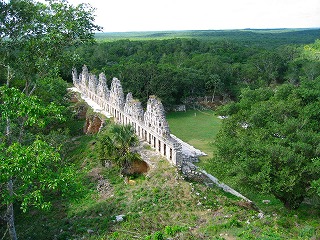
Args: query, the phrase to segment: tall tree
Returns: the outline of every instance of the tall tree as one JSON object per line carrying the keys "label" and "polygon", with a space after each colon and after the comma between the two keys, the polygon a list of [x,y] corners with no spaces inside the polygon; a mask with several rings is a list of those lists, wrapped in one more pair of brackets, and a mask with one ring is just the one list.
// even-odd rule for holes
{"label": "tall tree", "polygon": [[25,90],[28,94],[36,85],[36,80],[45,76],[51,75],[58,76],[60,66],[66,62],[71,61],[74,56],[65,50],[70,47],[79,44],[93,40],[94,31],[100,30],[100,27],[94,24],[93,10],[90,5],[82,4],[75,6],[70,5],[67,1],[59,0],[50,0],[45,3],[41,3],[31,0],[12,0],[8,2],[1,0],[1,18],[0,27],[1,31],[0,36],[0,64],[15,74],[16,78],[23,79],[25,86]]}
{"label": "tall tree", "polygon": [[0,140],[0,188],[2,192],[0,202],[7,205],[7,210],[4,219],[7,221],[10,235],[12,239],[17,239],[17,235],[15,231],[13,206],[17,200],[22,208],[25,212],[30,204],[40,208],[47,208],[49,203],[45,199],[44,194],[49,190],[53,190],[67,183],[66,181],[70,175],[69,168],[63,168],[64,164],[57,151],[39,138],[26,140],[22,138],[23,132],[32,127],[44,127],[48,121],[52,118],[62,119],[60,108],[54,104],[46,105],[38,98],[34,96],[28,96],[17,89],[4,86],[0,88],[0,126],[5,128],[5,133]]}
{"label": "tall tree", "polygon": [[[1,202],[7,205],[6,217],[11,239],[17,239],[14,223],[13,207],[15,202],[19,202],[25,211],[30,203],[41,208],[45,208],[49,205],[44,199],[46,191],[55,189],[65,183],[63,165],[59,156],[52,147],[43,141],[34,137],[25,137],[40,134],[40,129],[51,119],[62,119],[61,108],[53,104],[45,104],[36,97],[32,96],[38,85],[51,85],[58,84],[55,80],[59,73],[59,67],[68,59],[72,60],[72,56],[65,51],[67,48],[92,40],[94,31],[101,28],[93,23],[93,10],[89,5],[81,4],[75,7],[63,0],[49,0],[45,3],[41,3],[31,0],[14,0],[8,1],[0,0],[1,11],[0,16],[0,67],[6,70],[5,81],[6,86],[0,87],[0,127],[3,134],[0,140],[0,169],[1,173],[0,186],[2,191]],[[22,89],[10,88],[11,84],[17,86]],[[46,93],[42,90],[37,93]]]}
{"label": "tall tree", "polygon": [[273,89],[243,90],[240,101],[231,105],[226,106],[223,113],[230,116],[225,120],[217,141],[219,160],[216,164],[221,164],[227,176],[234,178],[240,186],[271,193],[277,198],[282,201],[287,208],[296,208],[310,194],[315,194],[311,189],[312,184],[316,189],[319,182],[319,160],[320,132],[319,124],[320,118],[320,84],[320,80],[302,82],[300,86],[296,86],[285,84]]}
{"label": "tall tree", "polygon": [[215,74],[211,74],[207,82],[205,84],[207,91],[211,93],[212,95],[212,102],[213,102],[217,93],[219,93],[220,90],[221,92],[222,87],[222,83],[220,78],[219,75]]}

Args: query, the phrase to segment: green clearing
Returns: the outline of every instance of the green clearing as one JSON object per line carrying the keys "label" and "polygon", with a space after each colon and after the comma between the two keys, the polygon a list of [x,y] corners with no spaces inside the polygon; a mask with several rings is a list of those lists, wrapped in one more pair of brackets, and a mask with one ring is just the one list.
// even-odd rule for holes
{"label": "green clearing", "polygon": [[208,154],[208,156],[204,159],[213,157],[213,145],[214,139],[220,128],[221,120],[216,116],[214,111],[208,110],[204,111],[194,110],[189,110],[185,112],[171,112],[166,115],[172,133],[184,141]]}
{"label": "green clearing", "polygon": [[[228,179],[224,179],[225,183],[239,191],[247,197],[255,202],[258,207],[267,215],[263,223],[260,223],[252,228],[248,227],[242,228],[243,232],[239,234],[230,229],[228,231],[230,235],[236,236],[240,239],[254,239],[253,232],[258,230],[264,239],[317,239],[320,231],[319,224],[315,222],[319,221],[319,208],[313,206],[306,203],[301,204],[299,209],[290,211],[284,208],[282,203],[272,195],[253,191],[248,191],[248,189],[239,189],[233,182]],[[214,144],[215,138],[220,128],[222,121],[216,116],[214,111],[204,111],[190,110],[186,112],[171,112],[167,114],[167,119],[172,133],[181,139],[199,149],[207,153],[209,157],[203,157],[198,165],[205,170],[219,178],[219,170],[216,169],[214,161]],[[304,222],[296,233],[284,233],[288,230],[292,232],[299,221]],[[266,199],[270,200],[269,204],[262,203]],[[208,229],[214,228],[214,226],[208,226]],[[263,224],[268,225],[263,227]]]}

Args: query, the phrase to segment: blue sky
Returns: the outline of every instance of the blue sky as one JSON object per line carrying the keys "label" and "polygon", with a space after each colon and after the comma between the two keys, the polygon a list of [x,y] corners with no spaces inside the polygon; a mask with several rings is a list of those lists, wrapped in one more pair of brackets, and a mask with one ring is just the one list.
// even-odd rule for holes
{"label": "blue sky", "polygon": [[297,28],[320,27],[320,0],[191,0],[92,0],[69,0],[70,3],[77,4],[84,2],[89,3],[96,8],[96,23],[104,27],[104,32],[144,31],[163,30],[196,30],[219,29],[267,28]]}

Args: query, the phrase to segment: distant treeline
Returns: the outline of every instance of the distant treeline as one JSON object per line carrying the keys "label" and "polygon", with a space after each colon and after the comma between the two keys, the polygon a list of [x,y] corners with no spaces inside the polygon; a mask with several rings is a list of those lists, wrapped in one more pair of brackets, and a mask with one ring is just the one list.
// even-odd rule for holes
{"label": "distant treeline", "polygon": [[[176,38],[172,39],[135,41],[130,40],[106,41],[101,41],[95,44],[89,44],[81,47],[76,50],[78,58],[76,66],[80,72],[82,64],[86,64],[93,73],[105,72],[110,84],[112,77],[118,77],[121,81],[126,92],[132,92],[134,97],[139,98],[142,102],[146,102],[148,96],[154,94],[161,98],[166,106],[178,104],[191,97],[210,95],[218,99],[237,99],[241,88],[248,86],[253,89],[287,82],[298,84],[301,79],[314,79],[320,75],[320,63],[314,60],[303,57],[305,46],[291,43],[297,43],[298,36],[302,36],[300,41],[313,41],[320,30],[292,31],[286,31],[274,33],[265,33],[262,29],[260,34],[256,31],[245,31],[225,32],[225,39],[211,40],[210,36],[218,31],[197,31],[198,36],[202,34],[209,38]],[[239,42],[232,38],[232,34],[239,37]],[[261,46],[251,43],[255,41],[263,43]],[[66,77],[70,73],[65,70]],[[223,32],[219,32],[221,38]]]}
{"label": "distant treeline", "polygon": [[99,41],[111,41],[127,39],[134,40],[157,40],[161,39],[184,38],[194,38],[202,40],[227,40],[236,41],[240,43],[268,47],[274,47],[287,44],[306,44],[313,43],[320,35],[320,29],[244,29],[242,30],[200,30],[178,31],[159,31],[137,32],[112,32],[96,33],[95,37]]}

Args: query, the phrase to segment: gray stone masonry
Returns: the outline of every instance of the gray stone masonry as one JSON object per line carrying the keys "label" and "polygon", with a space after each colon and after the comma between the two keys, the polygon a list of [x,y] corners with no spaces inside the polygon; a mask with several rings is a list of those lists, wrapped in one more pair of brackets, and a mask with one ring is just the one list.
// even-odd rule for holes
{"label": "gray stone masonry", "polygon": [[116,122],[120,124],[128,124],[132,125],[136,134],[158,152],[174,165],[181,162],[183,157],[181,143],[171,136],[169,126],[165,116],[165,110],[160,100],[155,96],[150,96],[147,105],[146,111],[143,110],[141,102],[133,98],[132,94],[129,92],[125,98],[124,95],[121,83],[119,79],[113,77],[109,91],[105,75],[101,73],[98,78],[94,75],[88,72],[88,68],[84,65],[81,74],[77,75],[76,69],[73,69],[72,73],[74,86],[86,97],[96,103],[105,111],[111,114]]}
{"label": "gray stone masonry", "polygon": [[165,110],[160,100],[155,96],[150,96],[147,103],[146,111],[144,112],[140,101],[134,99],[131,93],[127,94],[125,99],[120,80],[114,77],[109,90],[107,84],[106,76],[102,73],[97,77],[89,73],[87,68],[84,64],[81,74],[77,75],[76,69],[72,69],[73,85],[84,95],[83,98],[88,98],[100,107],[104,111],[113,116],[115,121],[120,124],[132,125],[136,134],[170,162],[178,168],[186,178],[196,181],[203,182],[209,186],[214,184],[226,191],[250,203],[251,201],[225,184],[219,182],[216,178],[195,166],[192,162],[196,162],[199,156],[205,155],[205,154],[184,142],[170,133],[169,126],[165,116]]}

